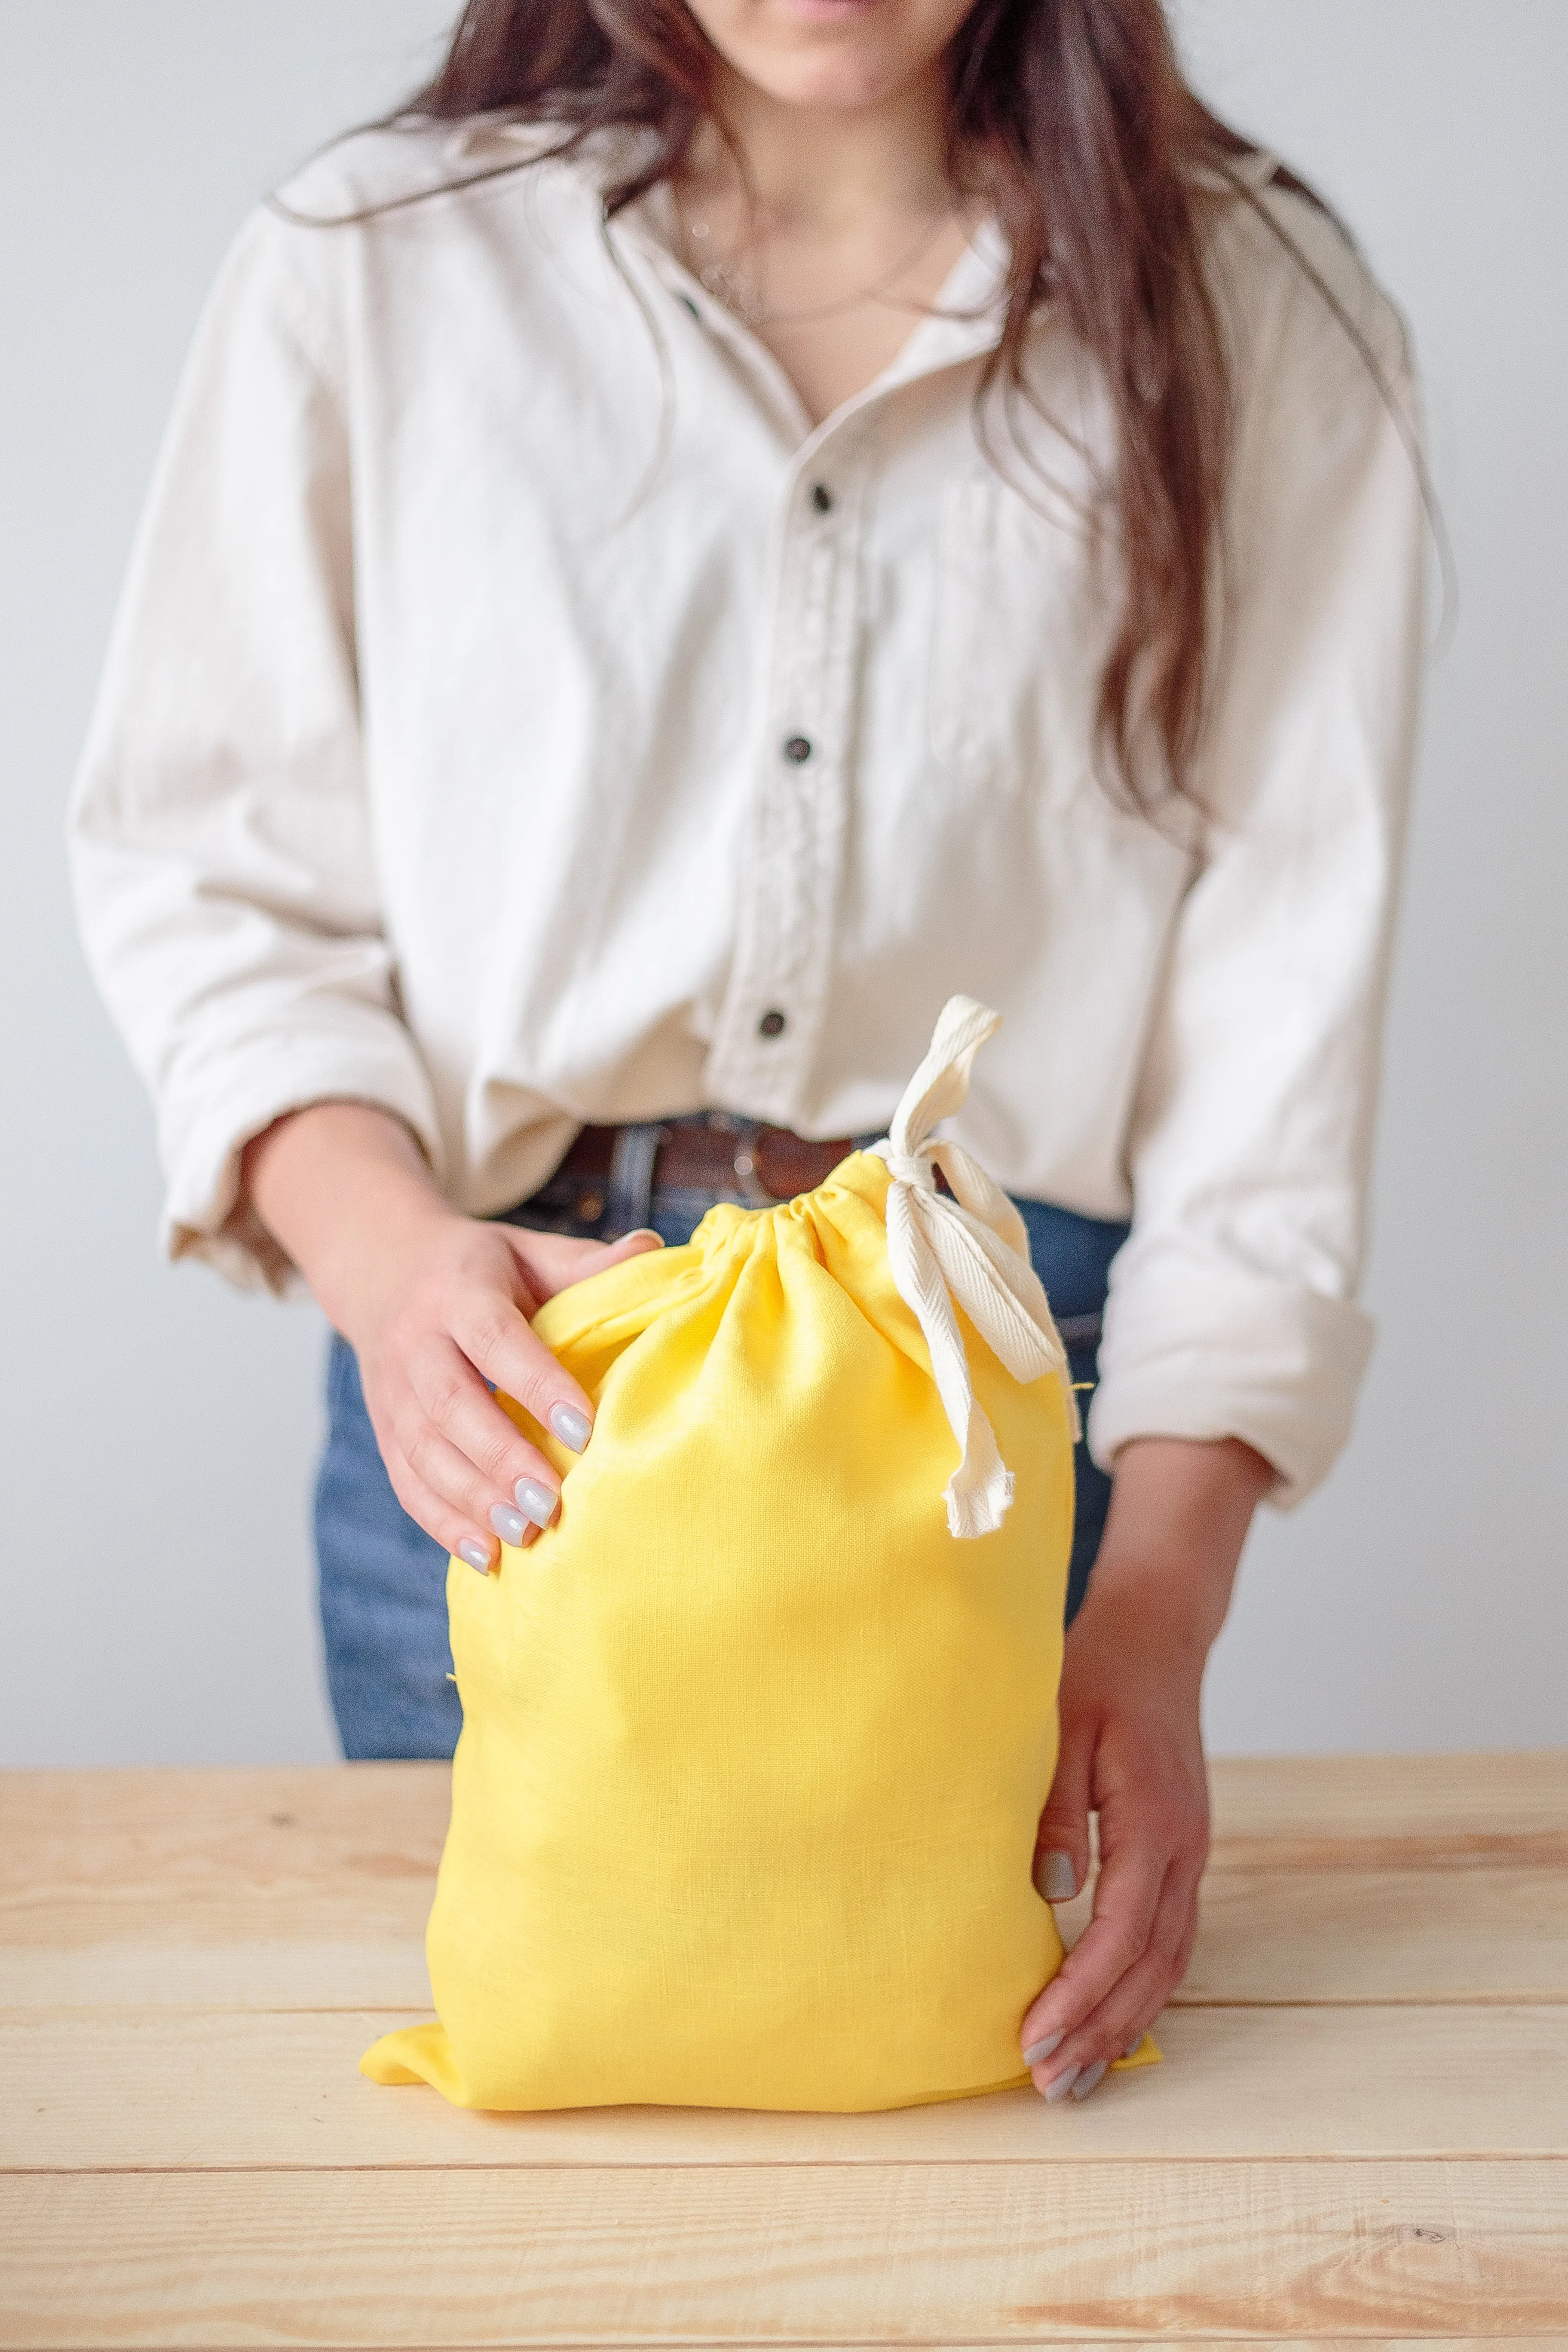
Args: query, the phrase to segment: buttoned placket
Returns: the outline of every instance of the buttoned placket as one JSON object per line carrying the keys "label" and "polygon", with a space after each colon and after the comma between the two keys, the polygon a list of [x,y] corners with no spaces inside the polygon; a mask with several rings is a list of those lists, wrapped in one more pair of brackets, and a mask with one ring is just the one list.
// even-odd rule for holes
{"label": "buttoned placket", "polygon": [[791,382],[759,337],[706,294],[647,225],[633,216],[616,231],[696,321],[726,345],[773,419],[797,437],[771,532],[761,731],[753,751],[752,801],[738,879],[734,950],[704,1075],[709,1100],[788,1126],[810,1090],[826,1012],[853,801],[857,684],[859,671],[864,541],[875,491],[879,415],[904,383],[972,358],[995,341],[996,319],[984,305],[997,281],[997,246],[985,242],[953,276],[971,298],[958,314],[926,319],[886,373],[813,429]]}
{"label": "buttoned placket", "polygon": [[821,1035],[851,805],[858,650],[861,630],[861,547],[875,458],[873,418],[864,413],[812,436],[790,469],[773,534],[760,742],[755,749],[752,808],[740,884],[732,969],[708,1062],[711,1096],[788,1125],[790,1108],[808,1085]]}

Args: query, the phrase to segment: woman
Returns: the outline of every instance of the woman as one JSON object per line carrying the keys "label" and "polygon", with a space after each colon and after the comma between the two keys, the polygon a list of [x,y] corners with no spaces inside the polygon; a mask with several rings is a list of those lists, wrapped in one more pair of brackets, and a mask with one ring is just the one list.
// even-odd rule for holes
{"label": "woman", "polygon": [[553,1513],[559,1483],[489,1397],[499,1384],[581,1450],[592,1408],[528,1329],[537,1302],[617,1255],[684,1236],[714,1197],[781,1197],[818,1181],[851,1137],[880,1132],[945,996],[963,988],[1006,1013],[961,1131],[1023,1205],[1045,1284],[1092,1382],[1057,1776],[1041,1825],[1037,1883],[1056,1901],[1083,1884],[1092,1806],[1102,1853],[1092,1926],[1024,2021],[1024,2053],[1045,2096],[1084,2095],[1156,2014],[1188,1958],[1207,1833],[1199,1686],[1256,1504],[1305,1494],[1342,1444],[1368,1331],[1352,1301],[1420,626],[1422,512],[1401,333],[1338,230],[1290,177],[1212,119],[1184,87],[1154,0],[470,0],[441,73],[406,114],[319,158],[239,238],[202,328],[133,567],[76,804],[75,845],[85,927],[100,980],[160,1101],[169,1243],[241,1280],[308,1283],[337,1332],[317,1523],[330,1679],[349,1754],[447,1754],[456,1735],[439,1572],[449,1549],[480,1570]]}

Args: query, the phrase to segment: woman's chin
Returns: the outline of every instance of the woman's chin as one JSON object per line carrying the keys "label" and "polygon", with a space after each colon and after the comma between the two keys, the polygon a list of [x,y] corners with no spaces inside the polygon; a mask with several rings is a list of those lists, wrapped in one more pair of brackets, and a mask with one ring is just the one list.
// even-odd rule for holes
{"label": "woman's chin", "polygon": [[970,11],[971,0],[689,0],[692,14],[731,70],[779,103],[849,111],[880,104],[931,69]]}

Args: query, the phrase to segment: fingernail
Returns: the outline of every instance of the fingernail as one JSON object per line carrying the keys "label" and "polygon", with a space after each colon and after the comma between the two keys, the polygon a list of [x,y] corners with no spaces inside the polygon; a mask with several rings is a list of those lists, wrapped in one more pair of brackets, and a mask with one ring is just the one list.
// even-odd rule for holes
{"label": "fingernail", "polygon": [[519,1480],[514,1486],[514,1496],[519,1507],[535,1526],[542,1528],[548,1526],[555,1515],[559,1498],[555,1492],[539,1482],[524,1478]]}
{"label": "fingernail", "polygon": [[1024,2063],[1031,2069],[1044,2062],[1065,2040],[1065,2028],[1050,2034],[1028,2045],[1023,2050]]}
{"label": "fingernail", "polygon": [[550,1410],[549,1426],[559,1440],[574,1453],[582,1453],[585,1448],[592,1432],[592,1423],[586,1416],[566,1403],[559,1403]]}
{"label": "fingernail", "polygon": [[1065,2097],[1073,2087],[1080,2070],[1076,2065],[1062,2071],[1047,2087],[1044,2094],[1047,2103],[1054,2104]]}
{"label": "fingernail", "polygon": [[1071,1899],[1076,1892],[1076,1873],[1071,1856],[1061,1851],[1052,1851],[1042,1856],[1037,1868],[1036,1882],[1037,1889],[1047,1902],[1054,1903]]}
{"label": "fingernail", "polygon": [[1126,2059],[1133,2056],[1141,2047],[1144,2037],[1141,2032],[1129,2044],[1122,2054]]}
{"label": "fingernail", "polygon": [[1108,2061],[1101,2060],[1079,2073],[1077,2080],[1073,2084],[1071,2095],[1076,2102],[1085,2100],[1099,2084],[1108,2072]]}
{"label": "fingernail", "polygon": [[465,1562],[482,1575],[489,1576],[490,1570],[490,1557],[488,1549],[472,1540],[464,1540],[458,1548],[458,1555]]}
{"label": "fingernail", "polygon": [[624,1239],[651,1242],[659,1247],[665,1246],[663,1236],[654,1229],[648,1228],[636,1229]]}
{"label": "fingernail", "polygon": [[528,1522],[521,1513],[505,1505],[495,1505],[489,1512],[490,1523],[502,1542],[514,1548],[520,1546]]}

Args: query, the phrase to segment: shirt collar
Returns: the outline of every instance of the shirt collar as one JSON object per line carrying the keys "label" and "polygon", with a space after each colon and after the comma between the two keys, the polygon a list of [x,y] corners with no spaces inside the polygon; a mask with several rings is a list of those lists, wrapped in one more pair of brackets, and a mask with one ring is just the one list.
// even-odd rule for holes
{"label": "shirt collar", "polygon": [[449,127],[443,143],[445,155],[453,163],[462,163],[477,155],[494,155],[497,161],[509,152],[517,155],[542,152],[559,133],[554,127],[530,121],[520,121],[509,116],[490,113],[470,116]]}
{"label": "shirt collar", "polygon": [[[1007,247],[998,224],[989,217],[981,224],[943,286],[932,310],[919,320],[898,357],[863,396],[881,395],[902,384],[988,352],[999,340],[1005,315]],[[700,294],[717,328],[763,351],[751,331],[700,289],[670,247],[668,189],[661,184],[616,215],[615,236],[635,248],[668,289],[688,299]],[[563,135],[559,126],[492,114],[472,117],[453,128],[444,148],[448,161],[457,166],[545,155]],[[637,143],[652,135],[633,131],[594,134],[563,164],[597,195],[610,175],[635,167]]]}

